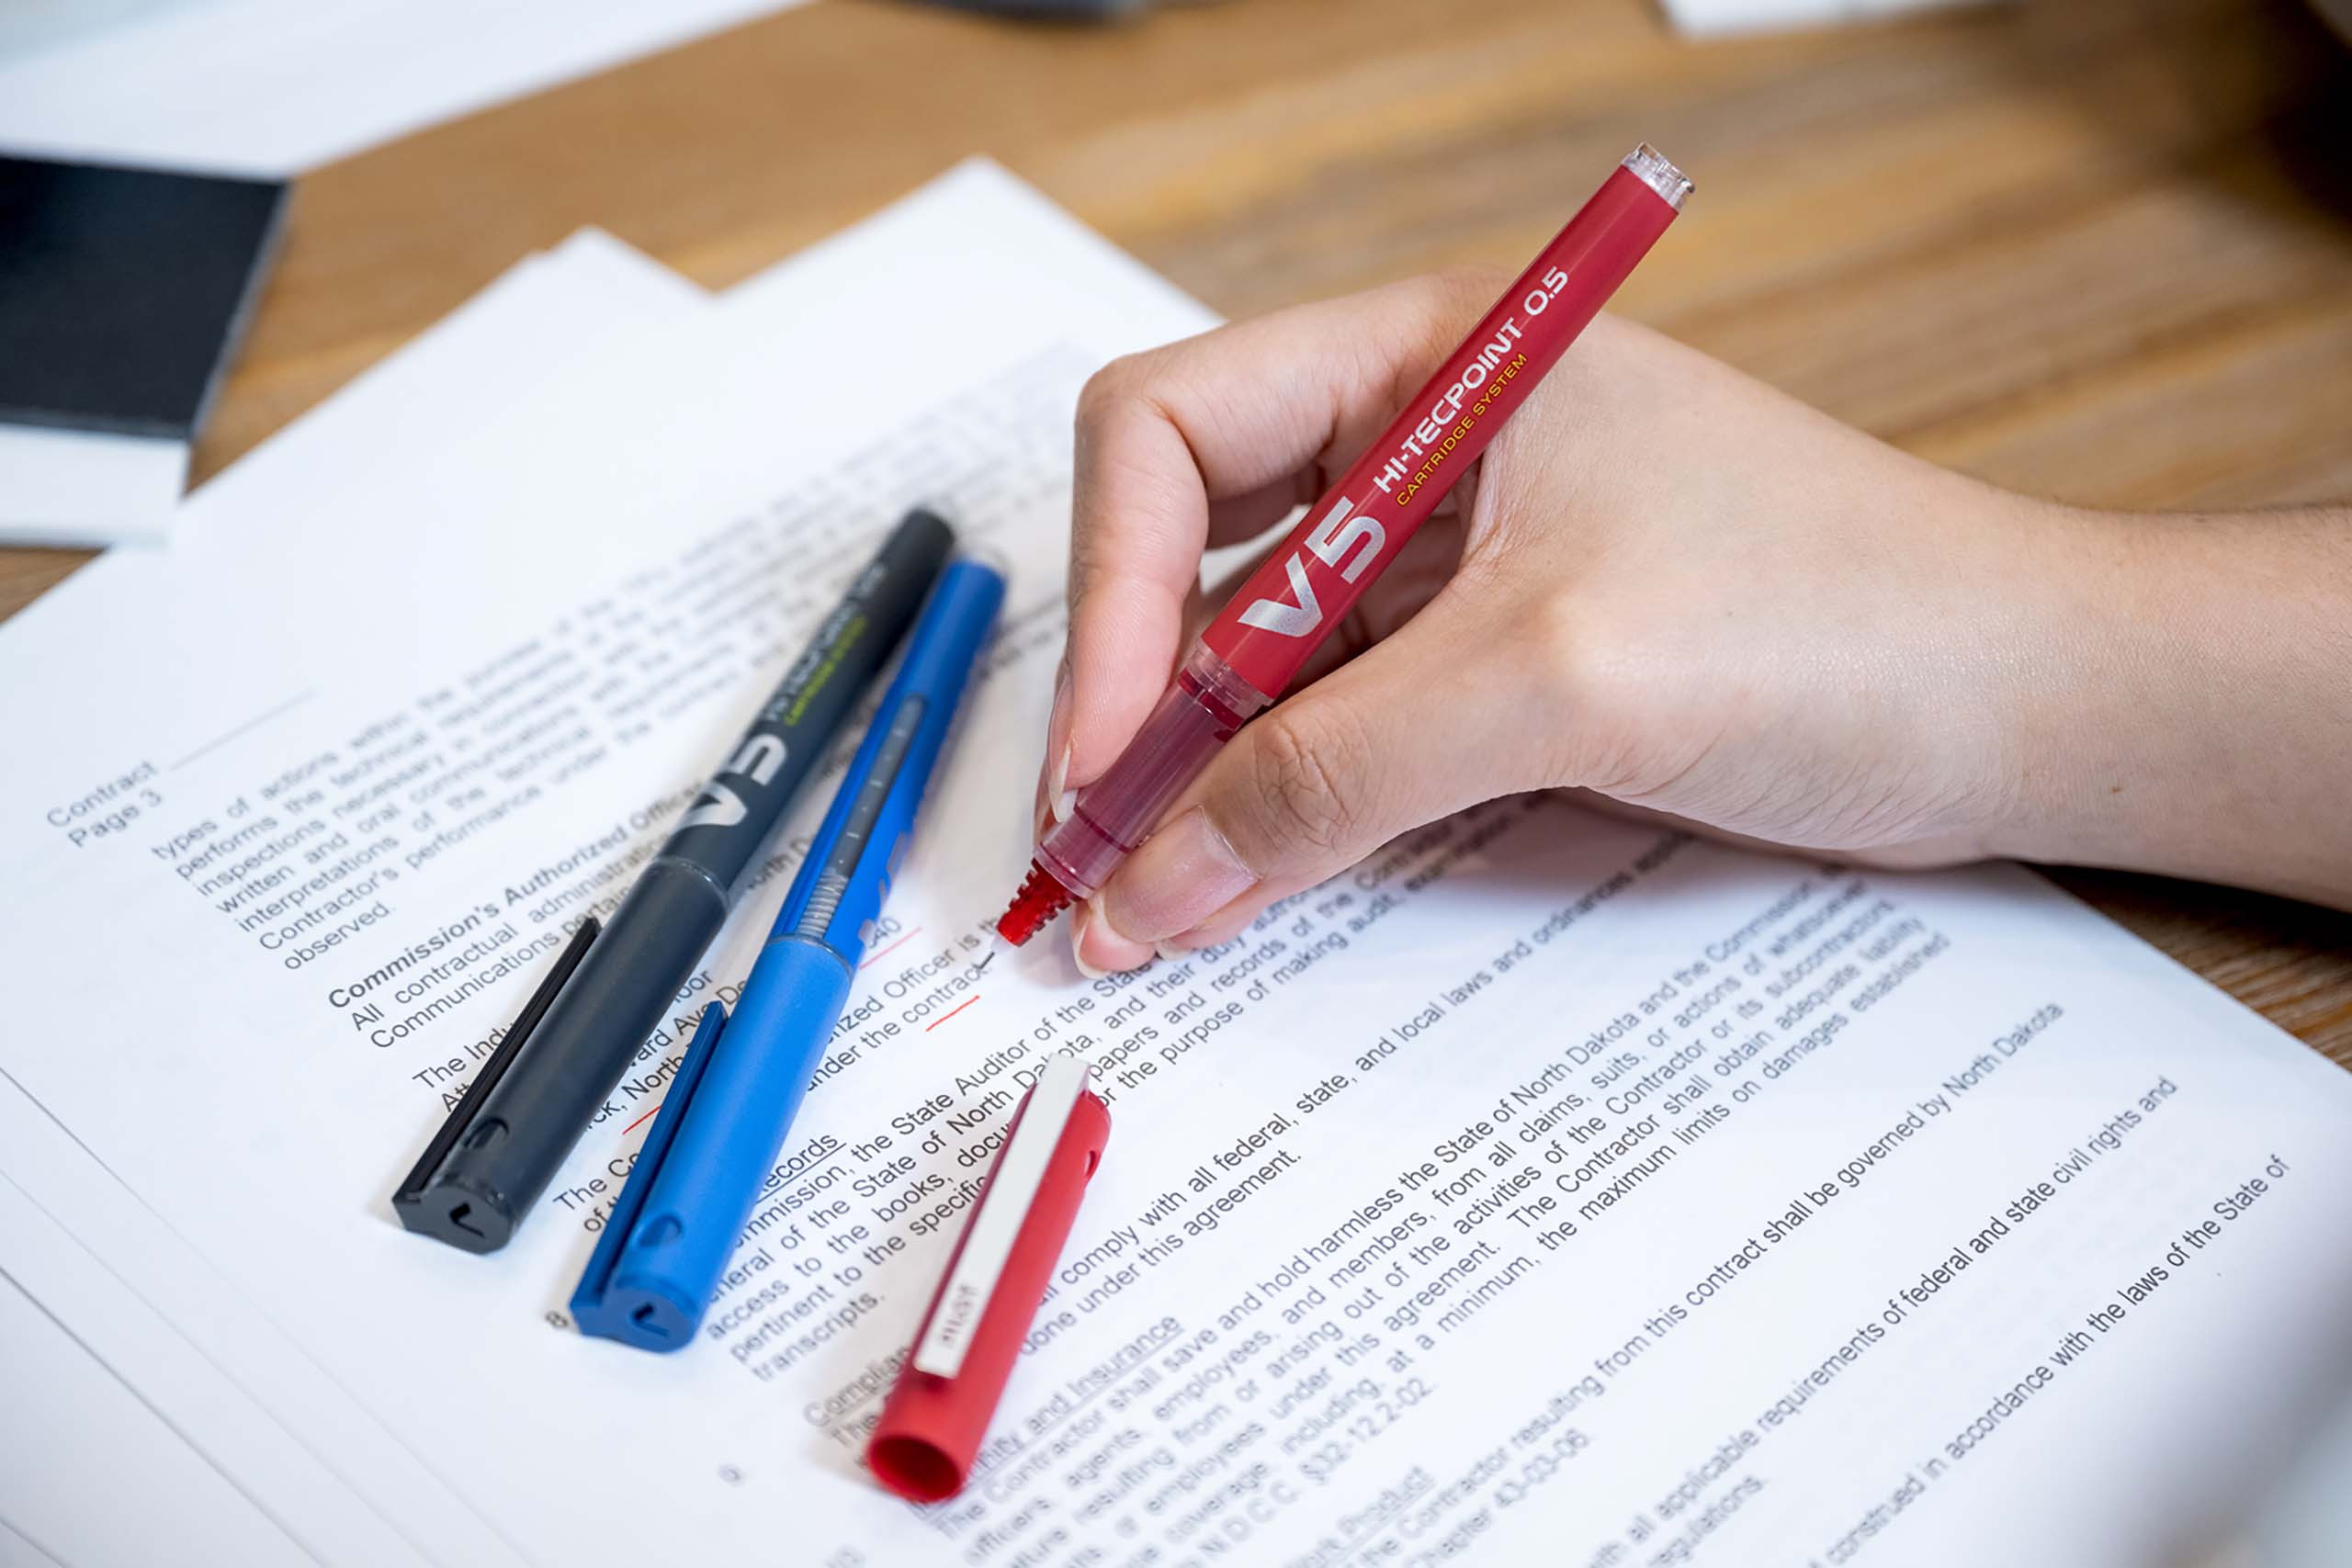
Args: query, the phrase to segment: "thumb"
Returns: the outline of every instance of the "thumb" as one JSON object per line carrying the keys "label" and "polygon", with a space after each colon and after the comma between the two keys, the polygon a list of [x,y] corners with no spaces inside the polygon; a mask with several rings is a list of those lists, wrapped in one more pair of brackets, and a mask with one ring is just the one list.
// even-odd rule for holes
{"label": "thumb", "polygon": [[1476,803],[1540,784],[1528,757],[1538,749],[1513,742],[1510,716],[1527,711],[1513,685],[1520,679],[1453,594],[1442,594],[1403,628],[1339,670],[1282,702],[1242,730],[1074,919],[1072,940],[1080,967],[1096,974],[1140,966],[1164,944],[1203,946],[1244,926],[1269,904],[1335,875],[1396,836]]}

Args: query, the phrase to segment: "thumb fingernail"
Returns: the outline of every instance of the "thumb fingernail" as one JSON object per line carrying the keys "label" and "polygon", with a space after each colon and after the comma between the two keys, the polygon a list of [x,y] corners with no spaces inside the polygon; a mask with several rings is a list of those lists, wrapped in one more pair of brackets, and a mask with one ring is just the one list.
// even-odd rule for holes
{"label": "thumb fingernail", "polygon": [[1105,920],[1125,937],[1139,942],[1152,942],[1192,931],[1256,885],[1258,879],[1202,808],[1195,806],[1153,835],[1119,870],[1102,895]]}

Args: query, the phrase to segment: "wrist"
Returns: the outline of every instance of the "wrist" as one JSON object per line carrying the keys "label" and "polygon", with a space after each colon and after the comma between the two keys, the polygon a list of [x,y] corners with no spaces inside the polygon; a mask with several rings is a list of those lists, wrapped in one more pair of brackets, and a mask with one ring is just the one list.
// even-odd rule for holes
{"label": "wrist", "polygon": [[2006,857],[2044,861],[2116,861],[2131,857],[2161,829],[2154,820],[2156,766],[2149,738],[2170,726],[2164,708],[2171,693],[2152,673],[2173,660],[2149,642],[2166,623],[2177,589],[2175,565],[2125,518],[2112,513],[2030,502],[2029,532],[2022,537],[2017,564],[2025,583],[2023,626],[2003,690],[2004,809],[1988,832],[1988,848]]}
{"label": "wrist", "polygon": [[2032,629],[2007,681],[2007,806],[1986,838],[1994,852],[2023,859],[2135,869],[2257,886],[2306,897],[2341,902],[2352,888],[2352,833],[2324,797],[2352,758],[2352,718],[2328,650],[2340,649],[2351,562],[2340,525],[2322,536],[2312,514],[2131,514],[2042,505],[2028,547]]}

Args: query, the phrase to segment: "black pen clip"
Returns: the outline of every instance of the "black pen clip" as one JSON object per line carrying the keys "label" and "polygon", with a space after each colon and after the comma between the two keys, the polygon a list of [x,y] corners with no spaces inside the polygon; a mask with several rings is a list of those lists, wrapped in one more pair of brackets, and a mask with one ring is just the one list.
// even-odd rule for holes
{"label": "black pen clip", "polygon": [[484,1101],[519,1055],[572,973],[577,969],[602,930],[601,923],[593,917],[584,920],[465,1093],[393,1195],[392,1205],[404,1228],[464,1246],[452,1233],[468,1231],[460,1214],[445,1215],[424,1202],[427,1187],[475,1121]]}

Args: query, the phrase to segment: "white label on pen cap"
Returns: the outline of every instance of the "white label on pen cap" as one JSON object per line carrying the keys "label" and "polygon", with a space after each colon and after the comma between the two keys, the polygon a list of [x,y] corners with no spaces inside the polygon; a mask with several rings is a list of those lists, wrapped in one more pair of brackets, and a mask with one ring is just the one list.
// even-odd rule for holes
{"label": "white label on pen cap", "polygon": [[914,1367],[924,1373],[951,1378],[958,1375],[967,1351],[1023,1227],[1071,1115],[1089,1081],[1088,1065],[1080,1057],[1057,1054],[1040,1073],[1027,1099],[1014,1136],[1003,1152],[914,1357]]}

